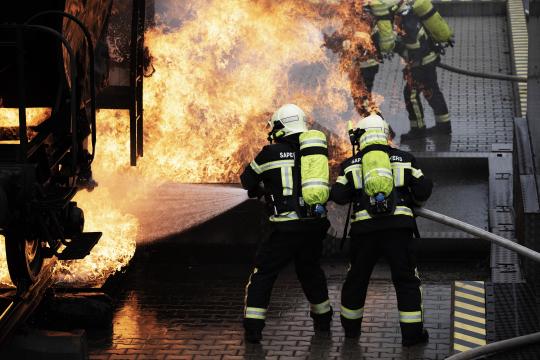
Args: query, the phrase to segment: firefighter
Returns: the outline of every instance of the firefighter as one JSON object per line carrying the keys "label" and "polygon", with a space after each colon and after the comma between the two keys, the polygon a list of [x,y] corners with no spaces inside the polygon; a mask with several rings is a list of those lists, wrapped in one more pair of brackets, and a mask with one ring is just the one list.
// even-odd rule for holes
{"label": "firefighter", "polygon": [[264,196],[267,204],[272,231],[268,239],[261,243],[256,254],[255,265],[246,287],[244,318],[245,337],[248,342],[257,343],[262,339],[262,334],[273,285],[281,269],[293,260],[299,281],[310,304],[310,314],[314,322],[314,330],[329,331],[333,312],[329,301],[326,278],[320,264],[323,240],[330,225],[326,217],[325,204],[329,196],[327,147],[326,138],[322,132],[307,129],[305,114],[297,105],[287,104],[277,110],[269,122],[272,130],[269,135],[272,144],[264,146],[258,155],[245,169],[240,178],[243,187],[251,198]]}
{"label": "firefighter", "polygon": [[[413,232],[416,227],[412,206],[421,204],[429,198],[432,188],[432,182],[425,177],[411,154],[400,150],[391,145],[389,125],[378,115],[371,115],[359,121],[357,132],[368,134],[359,140],[360,151],[342,163],[339,176],[331,191],[330,200],[342,205],[352,202],[353,212],[350,219],[351,223],[350,266],[341,292],[341,322],[347,338],[358,338],[361,333],[361,324],[363,316],[365,299],[371,272],[379,257],[384,256],[390,265],[392,280],[396,291],[403,345],[409,346],[428,341],[428,333],[423,327],[422,296],[413,247]],[[383,181],[390,185],[388,199],[389,206],[386,213],[377,212],[377,207],[374,211],[372,199],[366,195],[368,181]],[[364,161],[373,150],[388,161],[387,169],[379,168],[368,170],[369,166],[379,163]],[[368,141],[379,140],[379,144]]]}
{"label": "firefighter", "polygon": [[[436,66],[440,59],[440,53],[444,53],[444,46],[453,46],[453,33],[449,26],[434,8],[430,0],[398,1],[371,0],[371,5],[374,14],[378,20],[384,20],[396,25],[398,29],[398,36],[388,34],[385,38],[388,44],[385,45],[384,52],[392,49],[400,55],[405,61],[404,78],[405,82],[404,91],[404,98],[410,122],[410,132],[401,135],[401,140],[407,140],[424,137],[428,135],[451,134],[450,116],[447,104],[438,84]],[[434,112],[436,123],[434,127],[427,129],[424,120],[424,112],[420,97],[422,93]]]}

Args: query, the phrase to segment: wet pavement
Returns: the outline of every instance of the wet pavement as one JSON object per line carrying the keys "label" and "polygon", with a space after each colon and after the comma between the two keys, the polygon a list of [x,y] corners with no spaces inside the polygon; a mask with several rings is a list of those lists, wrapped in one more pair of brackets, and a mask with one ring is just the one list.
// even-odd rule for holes
{"label": "wet pavement", "polygon": [[[450,352],[450,334],[451,280],[455,278],[467,278],[472,275],[461,272],[466,266],[455,266],[453,271],[435,264],[425,266],[424,302],[427,328],[431,335],[429,344],[406,349],[402,348],[395,294],[387,266],[380,264],[374,271],[368,294],[362,335],[359,342],[345,340],[339,321],[339,314],[335,313],[331,333],[315,334],[309,314],[309,306],[291,267],[287,268],[279,277],[274,288],[262,345],[251,345],[244,342],[241,324],[245,283],[250,271],[249,262],[253,254],[242,257],[224,254],[223,262],[238,261],[222,265],[200,263],[185,255],[188,248],[175,246],[172,242],[139,249],[135,260],[121,280],[122,285],[115,297],[117,301],[113,318],[113,327],[108,331],[89,332],[90,359],[294,359],[444,359]],[[328,277],[330,296],[334,309],[339,309],[339,294],[346,270],[344,260],[325,262],[324,267]],[[470,272],[478,275],[478,269]],[[166,246],[170,251],[163,251]]]}

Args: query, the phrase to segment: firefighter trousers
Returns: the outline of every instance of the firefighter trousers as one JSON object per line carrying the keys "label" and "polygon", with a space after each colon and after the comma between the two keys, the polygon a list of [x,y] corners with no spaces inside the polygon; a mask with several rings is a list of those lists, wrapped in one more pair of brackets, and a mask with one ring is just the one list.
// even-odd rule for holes
{"label": "firefighter trousers", "polygon": [[419,94],[422,93],[430,106],[433,110],[435,117],[436,123],[442,123],[450,121],[449,112],[444,96],[441,91],[438,84],[436,68],[435,62],[424,65],[412,67],[407,65],[404,71],[405,86],[404,89],[404,97],[407,111],[412,128],[416,127],[421,128],[425,127],[424,116],[424,111]]}
{"label": "firefighter trousers", "polygon": [[342,288],[341,301],[341,322],[346,331],[359,334],[363,317],[364,305],[369,281],[373,268],[381,256],[385,257],[390,266],[393,283],[396,291],[401,330],[403,338],[414,338],[422,333],[423,327],[422,298],[420,284],[420,280],[418,276],[413,245],[413,232],[409,229],[387,229],[359,235],[352,235],[350,246],[350,267]]}
{"label": "firefighter trousers", "polygon": [[306,296],[311,305],[311,317],[328,313],[331,309],[328,294],[326,276],[320,265],[323,240],[330,225],[326,219],[323,224],[308,232],[286,232],[274,230],[270,237],[260,245],[255,258],[255,267],[246,286],[246,293],[244,313],[244,328],[249,329],[262,330],[274,283],[280,271],[291,262],[294,262],[296,273]]}

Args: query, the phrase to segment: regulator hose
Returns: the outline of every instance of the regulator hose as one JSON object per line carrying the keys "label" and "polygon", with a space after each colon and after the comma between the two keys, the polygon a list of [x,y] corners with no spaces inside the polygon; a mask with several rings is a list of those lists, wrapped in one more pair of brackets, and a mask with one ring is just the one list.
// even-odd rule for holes
{"label": "regulator hose", "polygon": [[437,66],[448,71],[460,74],[469,76],[482,78],[516,82],[520,82],[525,83],[527,82],[527,77],[513,75],[495,74],[489,73],[475,72],[458,68],[442,63],[438,63]]}

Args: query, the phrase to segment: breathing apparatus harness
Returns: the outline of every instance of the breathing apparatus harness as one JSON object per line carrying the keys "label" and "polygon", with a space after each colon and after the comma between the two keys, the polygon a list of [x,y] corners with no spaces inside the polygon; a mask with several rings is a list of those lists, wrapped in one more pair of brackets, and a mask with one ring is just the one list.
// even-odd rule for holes
{"label": "breathing apparatus harness", "polygon": [[[326,215],[327,211],[325,206],[321,204],[309,205],[305,203],[297,186],[293,187],[293,194],[289,196],[283,196],[283,203],[294,209],[298,213],[301,218],[312,218],[310,217],[320,218]],[[293,147],[295,155],[293,175],[295,184],[301,184],[300,165],[300,153],[299,149],[296,149],[297,144],[285,137],[284,125],[280,122],[274,122],[272,130],[268,134],[267,139],[271,145],[279,140]],[[269,195],[272,206],[272,211],[276,216],[280,214],[276,200],[273,194]]]}
{"label": "breathing apparatus harness", "polygon": [[[387,197],[383,192],[378,192],[371,196],[365,192],[365,183],[359,195],[356,191],[353,199],[349,204],[346,220],[340,248],[342,249],[346,240],[351,214],[353,203],[363,204],[366,210],[372,218],[387,216],[393,214],[396,206],[397,200],[395,189],[393,189]],[[390,148],[388,145],[376,144],[369,145],[362,149],[361,150],[360,142],[361,138],[367,131],[366,129],[362,129],[353,126],[352,121],[348,121],[348,133],[352,148],[353,157],[359,154],[362,158],[371,151],[381,151],[388,154]],[[380,113],[376,113],[378,115],[382,117]]]}

